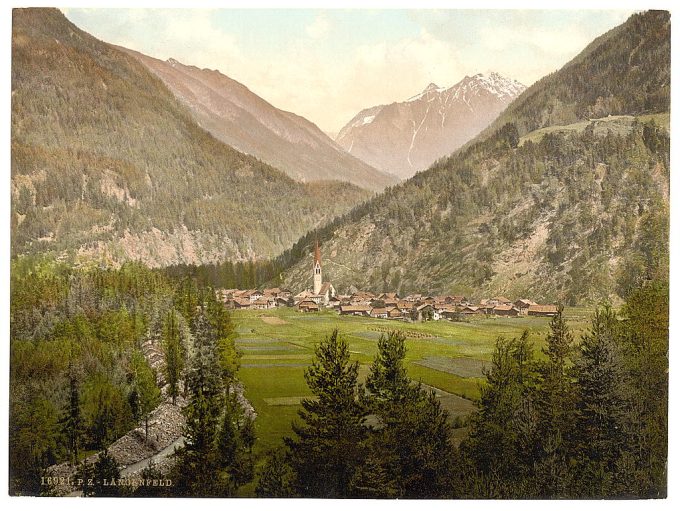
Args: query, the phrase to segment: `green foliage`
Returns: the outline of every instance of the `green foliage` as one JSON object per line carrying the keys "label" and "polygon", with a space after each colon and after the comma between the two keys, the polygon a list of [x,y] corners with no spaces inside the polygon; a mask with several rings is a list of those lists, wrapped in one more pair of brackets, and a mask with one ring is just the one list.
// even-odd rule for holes
{"label": "green foliage", "polygon": [[148,422],[150,413],[160,404],[161,396],[160,390],[157,385],[155,373],[146,360],[140,352],[134,352],[131,359],[131,370],[133,386],[133,391],[136,395],[138,404],[137,410],[138,414],[135,419],[143,418],[145,423],[145,437],[148,441]]}
{"label": "green foliage", "polygon": [[106,451],[102,451],[99,455],[97,460],[94,465],[93,475],[94,483],[92,490],[92,496],[97,497],[115,497],[120,495],[120,488],[117,484],[117,481],[120,477],[120,472],[116,460]]}
{"label": "green foliage", "polygon": [[228,316],[214,316],[215,311],[203,306],[197,314],[193,327],[194,350],[188,375],[188,384],[190,395],[189,403],[184,411],[187,420],[184,431],[185,443],[179,454],[180,458],[173,478],[179,482],[172,493],[184,496],[227,496],[234,495],[238,487],[251,481],[254,475],[254,467],[251,453],[254,440],[252,424],[247,427],[245,437],[241,431],[243,412],[230,388],[230,380],[225,380],[220,355],[220,344],[226,334],[230,333],[231,325]]}
{"label": "green foliage", "polygon": [[169,394],[172,399],[174,405],[179,394],[179,384],[185,367],[186,347],[182,341],[177,323],[177,316],[175,311],[171,310],[167,316],[164,325],[164,339],[165,369],[165,374],[166,380],[169,386]]}
{"label": "green foliage", "polygon": [[591,327],[574,351],[568,328],[560,314],[553,319],[544,361],[532,361],[530,347],[523,341],[499,339],[477,412],[471,419],[469,436],[461,446],[464,461],[461,479],[467,496],[494,498],[658,498],[666,494],[668,368],[667,351],[667,285],[656,280],[633,290],[620,318],[608,305],[596,311]]}
{"label": "green foliage", "polygon": [[[163,83],[133,57],[81,31],[55,9],[18,9],[13,13],[12,52],[12,175],[16,184],[12,220],[12,253],[69,255],[82,249],[90,258],[122,262],[134,256],[153,266],[191,262],[209,262],[224,258],[274,257],[313,226],[344,212],[369,196],[368,192],[348,183],[333,181],[308,184],[299,183],[261,161],[225,145],[203,130]],[[198,257],[194,260],[181,253],[185,242],[196,245]],[[148,251],[146,245],[152,240],[166,249]]]}
{"label": "green foliage", "polygon": [[295,488],[297,493],[312,497],[338,498],[352,496],[351,484],[354,470],[360,463],[362,456],[360,445],[366,434],[364,424],[364,411],[357,397],[357,376],[358,366],[356,362],[350,363],[348,346],[336,330],[316,347],[314,361],[305,373],[305,378],[316,399],[304,399],[299,414],[303,424],[294,424],[293,429],[297,438],[286,438],[285,442],[291,453],[291,464],[296,474]]}
{"label": "green foliage", "polygon": [[367,408],[380,422],[380,426],[373,431],[366,447],[368,454],[364,465],[354,480],[360,494],[365,497],[431,498],[445,496],[451,489],[452,462],[454,449],[450,442],[451,428],[448,413],[444,411],[434,394],[425,392],[419,385],[413,384],[407,376],[404,365],[405,351],[405,336],[398,332],[391,332],[378,340],[378,350],[365,384],[369,393],[366,397]]}
{"label": "green foliage", "polygon": [[264,463],[258,472],[257,477],[256,497],[272,498],[291,497],[295,496],[294,489],[294,481],[295,475],[287,459],[287,453],[282,449],[278,449],[266,454]]}

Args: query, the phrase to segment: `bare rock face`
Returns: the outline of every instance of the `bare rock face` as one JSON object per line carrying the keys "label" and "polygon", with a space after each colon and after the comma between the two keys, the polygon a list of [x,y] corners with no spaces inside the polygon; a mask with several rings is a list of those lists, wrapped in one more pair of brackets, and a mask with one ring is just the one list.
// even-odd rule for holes
{"label": "bare rock face", "polygon": [[443,88],[431,83],[419,94],[403,102],[372,107],[361,111],[340,131],[336,141],[351,154],[379,169],[396,175],[401,178],[407,178],[431,165],[437,159],[449,154],[470,140],[490,124],[510,102],[525,90],[525,85],[495,73],[466,77],[451,88]]}
{"label": "bare rock face", "polygon": [[278,109],[251,91],[244,85],[215,70],[203,69],[183,64],[173,59],[163,61],[123,48],[119,48],[132,55],[162,80],[180,102],[186,106],[200,125],[218,139],[241,151],[254,156],[280,169],[294,179],[304,182],[326,180],[347,181],[366,189],[379,190],[398,181],[395,177],[379,171],[363,161],[347,153],[313,123],[298,115]]}

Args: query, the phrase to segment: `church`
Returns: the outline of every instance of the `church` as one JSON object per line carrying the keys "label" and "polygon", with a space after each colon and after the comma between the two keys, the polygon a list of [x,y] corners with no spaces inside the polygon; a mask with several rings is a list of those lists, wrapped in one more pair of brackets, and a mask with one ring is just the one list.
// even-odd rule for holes
{"label": "church", "polygon": [[322,276],[321,255],[317,240],[315,247],[313,269],[313,295],[309,298],[321,305],[329,305],[330,299],[336,295],[336,290],[330,282],[323,282]]}

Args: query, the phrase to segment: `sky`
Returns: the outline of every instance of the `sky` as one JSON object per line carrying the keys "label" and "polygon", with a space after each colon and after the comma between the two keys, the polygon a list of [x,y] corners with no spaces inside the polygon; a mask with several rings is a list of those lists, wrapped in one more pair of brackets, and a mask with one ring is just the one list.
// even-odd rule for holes
{"label": "sky", "polygon": [[182,63],[217,70],[238,81],[277,107],[304,116],[329,133],[336,133],[363,108],[404,100],[418,93],[430,83],[449,88],[466,76],[495,70],[528,86],[543,76],[558,69],[576,55],[593,39],[626,20],[634,12],[629,10],[455,10],[263,9],[111,9],[71,8],[61,10],[77,26],[102,40],[136,50],[159,59],[174,58]]}

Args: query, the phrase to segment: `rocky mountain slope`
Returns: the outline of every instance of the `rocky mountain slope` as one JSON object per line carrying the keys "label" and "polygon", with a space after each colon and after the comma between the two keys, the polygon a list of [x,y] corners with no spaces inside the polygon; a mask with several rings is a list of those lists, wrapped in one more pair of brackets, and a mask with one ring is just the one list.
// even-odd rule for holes
{"label": "rocky mountain slope", "polygon": [[280,110],[255,94],[242,84],[216,71],[185,65],[173,59],[163,61],[129,50],[121,49],[131,54],[162,80],[180,102],[186,106],[200,125],[218,139],[241,151],[254,156],[285,172],[294,179],[302,181],[334,180],[347,181],[365,189],[380,190],[396,182],[397,178],[379,171],[347,153],[310,121],[293,113]]}
{"label": "rocky mountain slope", "polygon": [[670,55],[670,21],[668,12],[651,11],[636,15],[595,41],[559,71],[541,80],[518,97],[491,127],[459,151],[376,198],[344,218],[304,237],[277,261],[286,269],[285,284],[296,290],[309,285],[311,245],[317,236],[322,246],[325,277],[343,292],[351,286],[379,290],[465,293],[475,296],[499,294],[576,303],[622,298],[633,283],[642,279],[668,274],[669,151]]}
{"label": "rocky mountain slope", "polygon": [[439,158],[448,155],[478,134],[492,122],[505,107],[525,89],[524,85],[495,73],[467,76],[453,87],[441,88],[432,83],[419,94],[403,102],[377,106],[360,111],[338,134],[336,141],[351,154],[380,169],[391,172],[402,178],[407,178],[426,168]]}
{"label": "rocky mountain slope", "polygon": [[300,183],[254,157],[242,153],[221,142],[200,127],[165,85],[135,58],[81,31],[55,9],[14,9],[13,14],[12,55],[12,254],[52,253],[113,262],[135,259],[152,266],[271,257],[281,252],[312,227],[319,226],[369,197],[370,193],[347,183],[333,182]]}

